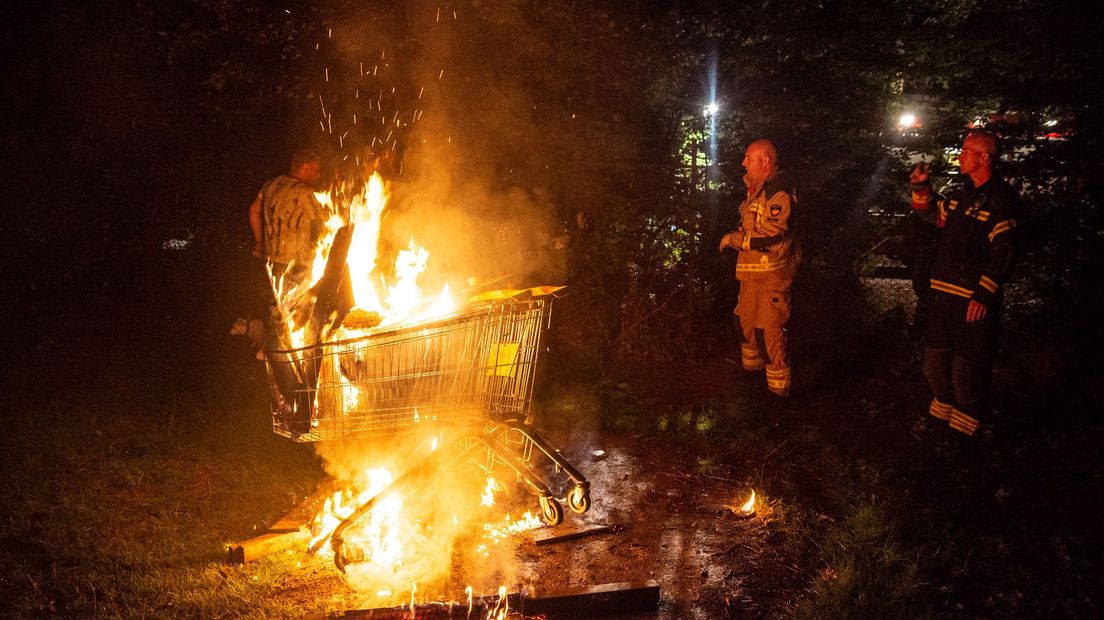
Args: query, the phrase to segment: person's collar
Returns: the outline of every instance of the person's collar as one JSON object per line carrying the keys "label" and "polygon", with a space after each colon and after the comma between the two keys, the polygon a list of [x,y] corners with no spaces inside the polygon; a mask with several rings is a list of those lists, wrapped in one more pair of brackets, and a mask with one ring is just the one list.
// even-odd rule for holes
{"label": "person's collar", "polygon": [[979,189],[989,184],[996,176],[991,170],[990,170],[988,175],[983,182],[979,184],[975,182],[973,176],[967,175],[970,185],[976,189]]}

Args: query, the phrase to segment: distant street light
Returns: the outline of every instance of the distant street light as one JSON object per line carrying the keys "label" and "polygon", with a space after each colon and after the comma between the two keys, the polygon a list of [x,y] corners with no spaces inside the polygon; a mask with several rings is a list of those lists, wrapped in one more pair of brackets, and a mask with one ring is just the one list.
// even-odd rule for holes
{"label": "distant street light", "polygon": [[703,114],[708,117],[715,115],[719,109],[719,105],[715,102],[713,102],[704,107]]}
{"label": "distant street light", "polygon": [[917,125],[918,119],[916,115],[912,113],[905,113],[900,116],[898,123],[898,126],[903,129],[911,128]]}

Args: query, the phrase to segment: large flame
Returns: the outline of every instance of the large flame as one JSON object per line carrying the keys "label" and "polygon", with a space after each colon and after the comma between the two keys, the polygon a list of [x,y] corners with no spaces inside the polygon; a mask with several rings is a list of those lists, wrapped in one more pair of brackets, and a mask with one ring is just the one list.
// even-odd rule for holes
{"label": "large flame", "polygon": [[[384,225],[390,195],[386,182],[375,172],[365,182],[315,195],[325,211],[333,214],[326,221],[311,264],[283,274],[269,273],[292,348],[298,348],[320,341],[333,343],[370,334],[373,330],[424,321],[453,314],[458,310],[446,284],[434,294],[426,294],[420,281],[430,263],[430,254],[412,235],[404,248],[385,249]],[[328,498],[312,524],[311,549],[326,555],[332,554],[329,540],[336,528],[368,502],[375,501],[373,509],[345,530],[345,542],[363,551],[363,557],[345,568],[358,590],[373,592],[382,600],[393,600],[409,587],[411,614],[415,613],[415,591],[432,588],[443,566],[446,573],[454,542],[463,528],[477,535],[469,550],[489,558],[488,548],[499,544],[507,537],[545,524],[530,512],[517,519],[498,511],[495,495],[504,487],[489,475],[480,495],[475,484],[439,484],[436,492],[405,495],[409,489],[389,489],[394,480],[386,467],[356,467],[363,475]],[[343,324],[329,334],[310,322],[311,305],[327,273],[327,264],[341,230],[347,226],[350,233],[346,262],[354,305]],[[337,367],[333,368],[344,412],[360,410],[367,395]],[[498,602],[485,617],[504,618],[508,610],[503,587]],[[414,411],[414,422],[432,422],[437,416]],[[430,450],[439,448],[441,437],[432,436]]]}
{"label": "large flame", "polygon": [[[290,341],[287,345],[295,349],[312,343],[307,328],[315,288],[323,278],[336,236],[342,227],[349,226],[352,232],[346,261],[356,310],[380,317],[373,327],[385,327],[427,320],[455,313],[457,306],[445,284],[437,294],[425,295],[418,281],[429,265],[430,252],[411,238],[407,247],[398,251],[393,264],[379,265],[383,223],[390,196],[387,185],[378,172],[373,172],[368,180],[350,189],[343,187],[314,194],[324,212],[330,214],[325,222],[310,265],[289,265],[286,271],[278,273],[269,266],[270,282]],[[340,329],[331,338],[350,338],[365,335],[366,327]]]}
{"label": "large flame", "polygon": [[[377,504],[360,530],[357,543],[366,550],[366,560],[382,567],[392,567],[401,562],[402,545],[399,528],[402,499],[396,495],[391,495]],[[368,482],[367,490],[355,495],[349,491],[339,491],[326,501],[321,512],[316,517],[313,529],[315,534],[310,543],[312,549],[321,547],[323,553],[330,553],[328,545],[324,545],[338,525],[359,507],[388,487],[392,481],[392,476],[386,468],[376,468],[365,471]]]}
{"label": "large flame", "polygon": [[[451,542],[459,535],[471,545],[460,548],[472,557],[490,558],[494,547],[511,537],[547,524],[530,511],[518,518],[496,512],[496,494],[506,490],[494,477],[488,475],[481,491],[469,477],[464,484],[447,484],[447,489],[466,489],[471,502],[445,492],[449,498],[443,502],[431,495],[418,493],[403,500],[400,496],[405,490],[399,489],[377,501],[373,510],[344,532],[345,542],[363,550],[363,559],[345,567],[351,584],[359,590],[375,593],[380,603],[393,602],[415,580],[420,584],[428,580],[431,586],[440,575],[425,572],[424,566],[450,566],[453,549]],[[335,528],[366,502],[376,497],[393,483],[388,469],[380,467],[366,470],[363,479],[356,484],[367,484],[366,490],[359,493],[350,490],[334,493],[314,519],[311,548],[327,556],[333,553],[328,542]],[[428,515],[443,508],[450,511],[447,519],[438,520],[434,526]],[[462,536],[462,530],[476,533],[475,539]],[[496,607],[496,614],[503,611],[501,607]]]}
{"label": "large flame", "polygon": [[389,273],[384,273],[377,263],[379,255],[383,217],[390,196],[385,183],[379,173],[373,173],[360,192],[353,196],[349,210],[353,232],[347,259],[356,309],[379,314],[381,327],[420,321],[453,313],[457,309],[446,284],[436,295],[425,296],[417,280],[427,269],[430,253],[412,237],[407,247],[399,251]]}

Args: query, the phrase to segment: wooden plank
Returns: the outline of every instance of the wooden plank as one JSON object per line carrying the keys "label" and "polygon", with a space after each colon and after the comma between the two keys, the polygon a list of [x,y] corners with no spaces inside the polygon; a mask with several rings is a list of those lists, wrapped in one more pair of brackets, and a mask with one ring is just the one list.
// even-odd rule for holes
{"label": "wooden plank", "polygon": [[[551,620],[587,618],[612,614],[654,611],[658,608],[660,589],[657,581],[649,580],[645,582],[623,582],[570,588],[524,597],[514,593],[507,594],[507,599],[511,612],[518,611],[526,616],[544,615]],[[470,611],[466,603],[425,603],[415,605],[413,617],[417,620],[484,618],[498,603],[496,596],[474,600]],[[341,611],[304,616],[304,620],[411,620],[411,607],[407,606]]]}
{"label": "wooden plank", "polygon": [[542,528],[531,531],[530,536],[537,545],[543,545],[572,540],[587,536],[609,532],[611,528],[605,524],[575,524],[570,526],[561,525],[554,528]]}
{"label": "wooden plank", "polygon": [[620,582],[590,586],[576,587],[542,593],[538,592],[536,596],[523,598],[520,605],[521,612],[526,615],[546,615],[550,618],[578,618],[613,614],[652,611],[657,610],[660,597],[660,587],[656,581],[650,580],[643,582]]}
{"label": "wooden plank", "polygon": [[243,564],[267,555],[288,549],[295,546],[300,546],[305,550],[310,540],[310,532],[304,528],[290,531],[270,532],[230,547],[228,553],[230,562]]}
{"label": "wooden plank", "polygon": [[[496,596],[474,599],[470,609],[466,603],[450,602],[452,603],[435,602],[415,604],[413,617],[409,605],[395,607],[340,611],[303,616],[301,620],[412,620],[451,620],[470,620],[478,618],[488,618],[498,607],[499,602]],[[511,613],[517,610],[522,598],[516,593],[509,593],[506,598]]]}
{"label": "wooden plank", "polygon": [[327,498],[334,494],[331,484],[322,484],[317,491],[303,500],[269,528],[269,532],[295,530],[310,525],[310,521],[321,508]]}
{"label": "wooden plank", "polygon": [[305,550],[310,538],[310,521],[333,491],[331,485],[323,483],[314,493],[303,500],[269,528],[265,533],[237,544],[228,546],[228,562],[241,564],[301,544]]}

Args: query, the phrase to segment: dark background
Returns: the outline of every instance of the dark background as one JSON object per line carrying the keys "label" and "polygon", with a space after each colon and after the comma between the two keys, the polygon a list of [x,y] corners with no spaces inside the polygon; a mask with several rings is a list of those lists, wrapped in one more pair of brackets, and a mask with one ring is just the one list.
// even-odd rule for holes
{"label": "dark background", "polygon": [[[557,338],[582,361],[586,376],[605,373],[617,360],[699,355],[724,328],[734,293],[724,260],[711,250],[741,195],[739,162],[745,144],[759,136],[773,137],[800,189],[802,236],[810,256],[804,284],[842,313],[854,306],[856,261],[885,231],[868,212],[906,213],[903,186],[909,153],[935,154],[958,143],[970,119],[989,119],[1006,137],[1006,152],[1021,153],[1003,168],[1025,192],[1024,251],[1018,274],[1033,290],[1033,317],[1074,344],[1076,361],[1057,373],[1076,372],[1094,359],[1097,339],[1100,149],[1099,81],[1091,77],[1101,43],[1073,4],[1028,1],[1012,3],[542,3],[455,3],[442,9],[458,16],[443,26],[428,4],[185,2],[89,7],[64,2],[18,16],[5,46],[4,123],[9,184],[3,229],[3,275],[15,351],[34,351],[58,331],[124,325],[130,333],[216,331],[257,307],[256,264],[249,261],[245,209],[262,181],[284,171],[290,150],[305,145],[325,154],[331,182],[347,171],[338,156],[368,151],[369,130],[350,136],[343,151],[318,127],[319,94],[344,107],[357,62],[388,51],[391,73],[377,85],[398,87],[383,112],[427,110],[431,123],[400,128],[398,147],[407,196],[425,179],[451,179],[443,195],[478,214],[487,229],[542,259],[516,273],[517,286],[544,278],[571,286]],[[704,138],[701,108],[716,90],[716,157],[692,166],[688,152]],[[923,131],[905,141],[892,127],[899,111],[922,108]],[[439,67],[448,74],[420,104],[413,87]],[[835,317],[808,317],[810,333],[843,328]],[[1046,119],[1059,119],[1063,140],[1039,140]],[[186,250],[164,250],[166,239],[189,239]],[[534,215],[516,210],[517,194]],[[253,291],[251,299],[222,293]]]}
{"label": "dark background", "polygon": [[[237,317],[257,316],[267,295],[245,214],[263,181],[284,172],[291,150],[306,146],[322,153],[329,184],[348,176],[347,155],[371,157],[383,130],[345,126],[347,142],[319,126],[320,102],[336,115],[369,114],[354,97],[360,62],[389,65],[364,91],[387,92],[377,113],[425,116],[396,130],[395,238],[424,225],[431,252],[452,242],[465,251],[440,250],[457,276],[507,276],[511,285],[567,284],[555,307],[537,398],[578,390],[613,408],[639,396],[621,379],[675,367],[692,375],[660,374],[665,405],[683,405],[704,384],[726,381],[724,357],[733,357],[731,259],[715,252],[742,196],[740,158],[751,139],[771,137],[798,188],[800,236],[807,256],[797,281],[791,330],[796,396],[814,398],[839,444],[878,448],[880,438],[850,425],[866,389],[920,416],[926,396],[915,372],[918,341],[907,338],[907,311],[883,312],[867,280],[875,266],[908,260],[908,161],[934,157],[939,181],[954,176],[945,149],[957,146],[973,120],[1003,134],[1006,155],[1000,169],[1022,192],[1021,253],[1009,290],[995,400],[1008,438],[1021,442],[1001,466],[1053,494],[1068,536],[1081,541],[1072,565],[1055,572],[1055,590],[1078,600],[1067,574],[1089,575],[1085,589],[1100,591],[1092,494],[1078,496],[1081,474],[1099,489],[1099,410],[1104,213],[1102,206],[1101,36],[1080,3],[1042,1],[676,2],[266,2],[213,0],[117,4],[53,3],[15,13],[0,46],[5,57],[0,116],[6,175],[0,231],[0,296],[4,301],[4,405],[9,422],[78,427],[65,413],[96,399],[220,399],[257,408],[263,426],[263,374],[251,365],[240,394],[210,389],[233,366],[253,364],[250,354],[228,357],[226,332]],[[908,136],[894,126],[902,111],[916,110],[924,124]],[[36,451],[38,438],[15,427],[6,441],[22,450]],[[1035,470],[1058,459],[1061,483],[1049,479]],[[440,205],[457,233],[432,229]],[[713,127],[701,110],[712,99],[720,105]]]}

